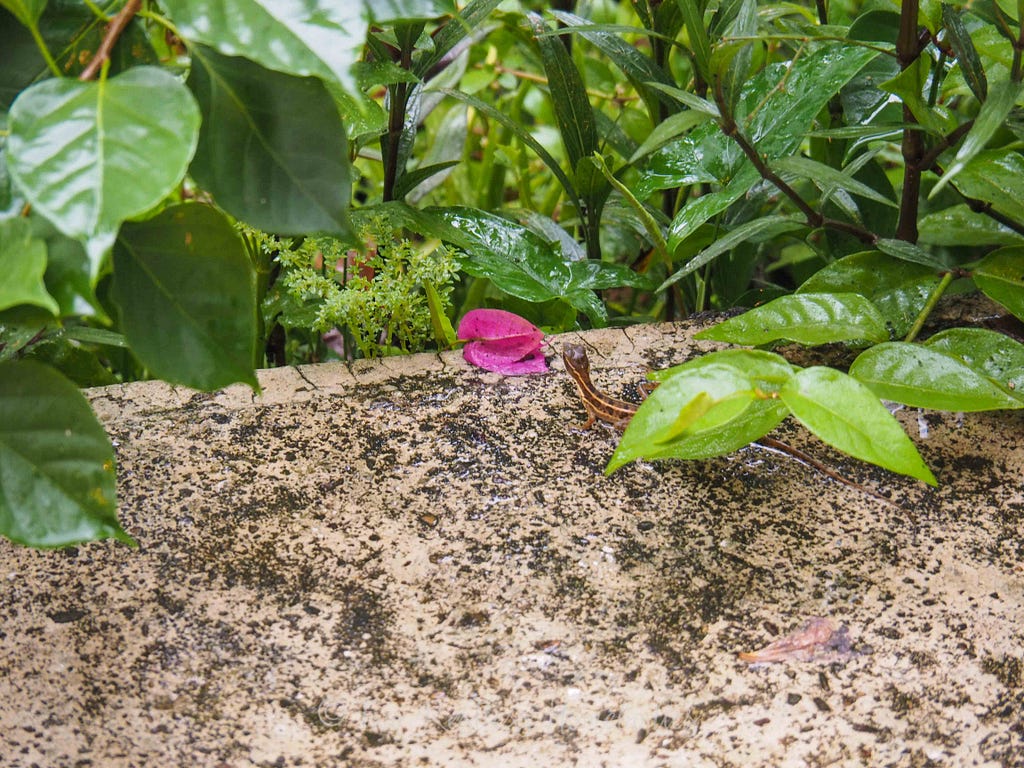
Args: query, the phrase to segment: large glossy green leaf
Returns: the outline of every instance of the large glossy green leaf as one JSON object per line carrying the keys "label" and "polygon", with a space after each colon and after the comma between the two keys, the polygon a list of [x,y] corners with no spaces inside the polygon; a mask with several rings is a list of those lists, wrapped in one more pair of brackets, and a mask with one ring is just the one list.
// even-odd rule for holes
{"label": "large glossy green leaf", "polygon": [[456,12],[457,8],[454,0],[363,0],[370,19],[378,24],[382,24],[399,20],[425,20]]}
{"label": "large glossy green leaf", "polygon": [[797,294],[816,293],[859,293],[871,301],[890,325],[895,336],[905,336],[930,295],[942,280],[933,268],[892,258],[877,251],[866,251],[845,257],[822,268],[798,288]]}
{"label": "large glossy green leaf", "polygon": [[26,89],[11,107],[6,151],[10,174],[27,199],[65,234],[86,241],[94,279],[122,221],[156,206],[183,178],[196,146],[200,117],[195,100],[179,80],[164,70],[144,65],[105,81],[87,83],[68,79],[49,79]]}
{"label": "large glossy green leaf", "polygon": [[231,215],[267,232],[298,235],[321,232],[344,236],[349,232],[347,213],[351,187],[345,131],[333,100],[320,79],[294,76],[268,70],[244,58],[226,57],[209,48],[197,45],[192,51],[192,66],[188,84],[199,103],[203,118],[198,147],[190,169],[193,176]]}
{"label": "large glossy green leaf", "polygon": [[1003,305],[1018,318],[1024,319],[1024,246],[1012,246],[999,249],[986,256],[971,273],[976,285],[988,296]]}
{"label": "large glossy green leaf", "polygon": [[582,78],[566,48],[559,38],[547,35],[547,27],[538,15],[530,13],[529,18],[540,53],[552,99],[552,106],[571,167],[575,170],[582,158],[591,156],[598,148],[598,139],[594,115]]}
{"label": "large glossy green leaf", "polygon": [[0,219],[0,276],[0,310],[23,304],[29,304],[41,307],[56,315],[60,312],[58,304],[46,290],[43,279],[47,261],[46,244],[33,236],[30,222],[25,218]]}
{"label": "large glossy green leaf", "polygon": [[151,221],[125,225],[114,251],[115,286],[114,297],[121,311],[124,331],[135,354],[154,374],[167,381],[205,390],[213,390],[235,382],[245,382],[257,388],[253,365],[256,330],[256,276],[237,231],[217,209],[198,204],[184,204],[167,208]]}
{"label": "large glossy green leaf", "polygon": [[1018,399],[1024,399],[1024,345],[1002,333],[980,328],[961,327],[948,329],[931,337],[924,342],[924,346],[958,357],[975,370],[994,380]]}
{"label": "large glossy green leaf", "polygon": [[368,24],[362,2],[330,2],[326,0],[238,0],[228,3],[221,0],[164,0],[163,5],[186,41],[208,45],[228,56],[246,56],[267,68],[298,76],[315,76],[334,80],[352,93],[356,91],[350,70],[352,64],[358,60],[365,38]]}
{"label": "large glossy green leaf", "polygon": [[[609,473],[635,459],[702,459],[730,453],[767,434],[785,418],[787,410],[779,401],[757,397],[753,380],[745,371],[724,361],[710,360],[697,365],[679,366],[672,376],[665,379],[641,405],[630,422],[606,469]],[[715,405],[698,421],[705,421],[709,428],[676,436],[674,430],[681,413],[699,398],[709,398]]]}
{"label": "large glossy green leaf", "polygon": [[753,345],[758,345],[784,340],[810,345],[842,341],[884,341],[889,338],[884,319],[872,303],[859,294],[848,293],[830,294],[812,294],[808,293],[781,297],[698,333],[695,338]]}
{"label": "large glossy green leaf", "polygon": [[953,185],[967,197],[975,198],[991,204],[998,210],[1019,221],[1024,221],[1024,155],[1014,149],[1000,149],[980,152],[969,162],[953,181]]}
{"label": "large glossy green leaf", "polygon": [[798,371],[781,389],[780,397],[796,418],[821,439],[851,456],[918,479],[933,485],[937,484],[935,478],[900,425],[868,387],[855,379],[835,369],[817,366]]}
{"label": "large glossy green leaf", "polygon": [[983,150],[996,131],[1002,128],[1022,89],[1022,84],[1009,79],[997,83],[989,88],[988,97],[984,102],[970,130],[958,150],[952,163],[928,195],[933,198],[941,189],[961,172],[970,160]]}
{"label": "large glossy green leaf", "polygon": [[850,375],[869,386],[879,397],[913,406],[948,411],[980,411],[1024,407],[1023,403],[1009,395],[993,382],[960,359],[937,348],[902,342],[894,342],[877,345],[861,353],[850,368]]}
{"label": "large glossy green leaf", "polygon": [[59,547],[101,538],[114,538],[131,544],[135,543],[121,527],[116,516],[116,490],[114,452],[109,440],[78,388],[51,368],[34,361],[0,363],[0,533],[15,542],[38,547]]}
{"label": "large glossy green leaf", "polygon": [[495,285],[513,296],[535,302],[561,299],[585,314],[596,324],[604,324],[607,310],[593,291],[618,286],[650,287],[649,279],[633,272],[624,266],[587,259],[567,261],[562,258],[560,246],[546,241],[525,227],[481,210],[461,207],[452,207],[441,209],[430,209],[417,215],[417,219],[433,219],[434,223],[420,221],[436,236],[460,247],[465,253],[461,260],[461,267],[471,275],[490,278]]}

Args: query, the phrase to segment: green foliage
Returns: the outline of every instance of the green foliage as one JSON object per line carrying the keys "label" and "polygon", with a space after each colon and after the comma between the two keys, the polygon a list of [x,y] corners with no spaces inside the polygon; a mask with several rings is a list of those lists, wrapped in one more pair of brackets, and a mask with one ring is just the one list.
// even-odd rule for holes
{"label": "green foliage", "polygon": [[[264,315],[294,334],[291,344],[297,356],[304,345],[306,360],[324,359],[324,343],[316,338],[334,330],[340,332],[344,343],[334,348],[342,354],[350,354],[354,347],[364,358],[422,350],[437,337],[436,318],[448,315],[457,261],[444,245],[430,249],[406,239],[395,239],[385,220],[373,219],[360,231],[361,241],[370,244],[368,254],[349,249],[340,241],[332,238],[305,238],[296,248],[289,247],[279,239],[259,235],[261,248],[273,252],[282,271],[264,301]],[[448,343],[447,333],[442,330],[441,343]]]}
{"label": "green foliage", "polygon": [[[105,4],[0,0],[0,268],[0,393],[36,375],[44,387],[108,383],[150,376],[208,390],[239,380],[256,387],[256,366],[451,347],[457,317],[482,305],[517,311],[549,331],[666,319],[758,301],[762,305],[707,332],[704,336],[748,345],[844,343],[864,348],[848,374],[812,368],[801,372],[767,351],[721,352],[671,372],[638,414],[610,466],[645,457],[702,458],[740,448],[791,414],[830,443],[856,456],[930,482],[932,476],[876,406],[879,396],[928,407],[968,410],[1021,407],[1021,345],[993,332],[959,327],[918,342],[938,301],[949,288],[980,290],[1012,314],[1024,318],[1024,197],[1022,21],[1010,5],[900,2],[899,7],[762,0],[592,3],[554,10],[523,0],[364,0],[358,3],[164,0],[109,23],[132,7],[120,0]],[[22,510],[0,517],[0,533],[40,546],[120,533],[87,499],[97,483],[59,484],[36,459],[7,461],[3,488],[68,487],[60,525],[33,526]],[[78,429],[98,429],[80,410],[59,413]],[[98,473],[106,459],[87,451],[82,457]]]}

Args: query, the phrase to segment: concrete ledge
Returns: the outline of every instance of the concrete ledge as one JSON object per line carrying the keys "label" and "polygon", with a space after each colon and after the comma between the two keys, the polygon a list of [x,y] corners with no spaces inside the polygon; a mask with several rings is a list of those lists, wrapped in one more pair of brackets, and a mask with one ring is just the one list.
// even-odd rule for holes
{"label": "concrete ledge", "polygon": [[[602,471],[617,439],[609,430],[575,431],[584,415],[563,372],[513,380],[471,369],[456,353],[261,372],[262,396],[239,386],[210,396],[153,382],[93,390],[90,398],[118,448],[122,518],[142,549],[102,543],[59,552],[36,552],[1,543],[0,755],[5,766],[641,765],[730,766],[1024,765],[1024,521],[1022,414],[942,415],[905,410],[899,414],[943,485],[936,491],[840,457],[793,427],[785,437],[896,501],[897,509],[828,479],[788,457],[754,447],[712,462],[633,465],[607,478]],[[713,348],[690,341],[691,326],[667,325],[587,333],[598,382],[614,391],[643,373]],[[764,646],[816,615],[846,626],[853,647],[768,665],[747,665],[736,654]]]}

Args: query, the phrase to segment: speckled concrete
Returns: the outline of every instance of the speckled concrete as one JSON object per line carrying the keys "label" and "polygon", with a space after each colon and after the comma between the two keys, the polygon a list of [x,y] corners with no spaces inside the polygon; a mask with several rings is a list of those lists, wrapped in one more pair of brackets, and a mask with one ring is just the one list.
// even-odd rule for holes
{"label": "speckled concrete", "polygon": [[[95,390],[89,396],[118,448],[122,518],[141,549],[106,543],[42,553],[0,542],[0,755],[3,766],[331,766],[438,765],[893,766],[1024,766],[1023,413],[952,416],[899,413],[943,484],[937,491],[836,456],[793,427],[784,436],[898,502],[894,508],[818,474],[788,457],[754,448],[708,463],[635,464],[608,478],[601,473],[617,438],[610,430],[574,431],[584,415],[563,372],[512,380],[472,369],[456,354],[263,372],[261,398],[240,387],[209,396],[153,383]],[[615,390],[650,366],[679,362],[703,350],[680,325],[585,333],[598,382]],[[847,627],[853,650],[769,665],[747,665],[736,654],[763,647],[816,615]]]}

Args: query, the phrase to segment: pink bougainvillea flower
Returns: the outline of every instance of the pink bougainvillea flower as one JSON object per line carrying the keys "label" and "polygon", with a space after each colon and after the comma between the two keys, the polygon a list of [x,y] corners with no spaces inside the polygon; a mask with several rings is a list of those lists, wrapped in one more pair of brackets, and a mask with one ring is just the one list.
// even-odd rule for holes
{"label": "pink bougainvillea flower", "polygon": [[460,323],[457,333],[458,338],[467,341],[463,349],[464,358],[470,363],[487,370],[508,375],[519,375],[548,372],[549,368],[540,348],[544,335],[542,331],[521,317],[510,312],[493,309],[476,309],[466,314]]}

